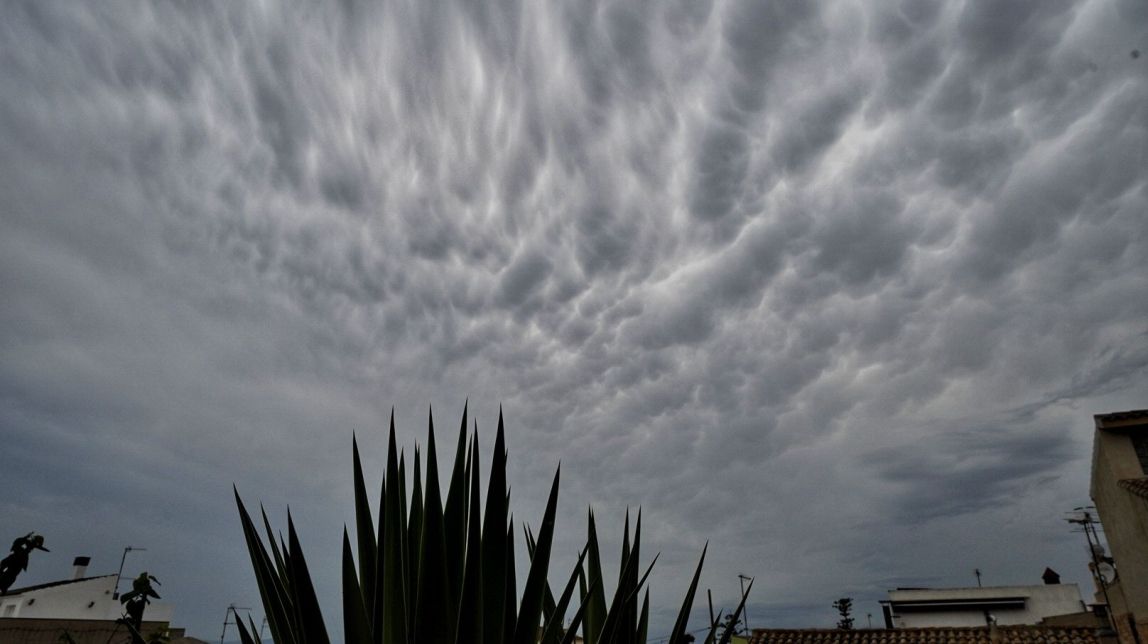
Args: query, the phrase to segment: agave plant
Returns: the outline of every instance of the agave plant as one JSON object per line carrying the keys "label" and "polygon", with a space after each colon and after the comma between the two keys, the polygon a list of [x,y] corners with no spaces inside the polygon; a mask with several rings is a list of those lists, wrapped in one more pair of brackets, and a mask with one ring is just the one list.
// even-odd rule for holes
{"label": "agave plant", "polygon": [[[342,552],[343,629],[346,643],[364,644],[570,644],[581,629],[585,644],[638,644],[647,641],[649,591],[638,600],[654,562],[639,571],[641,517],[639,512],[631,540],[629,515],[627,511],[617,587],[607,603],[594,515],[589,513],[587,542],[560,594],[556,596],[546,579],[553,546],[560,467],[555,473],[538,534],[524,526],[524,538],[530,565],[520,594],[515,577],[515,541],[506,480],[507,455],[501,410],[484,507],[480,495],[478,431],[468,432],[467,411],[464,407],[450,480],[444,496],[440,488],[433,415],[429,419],[424,478],[420,451],[414,449],[412,489],[408,496],[405,454],[397,451],[392,410],[387,455],[376,525],[369,504],[357,441],[352,441],[355,514],[355,549],[344,526]],[[236,490],[235,497],[272,640],[280,644],[329,644],[330,640],[302,549],[289,512],[286,539],[274,533],[261,507],[265,543]],[[705,555],[704,548],[668,642],[675,644],[687,642],[687,625]],[[258,630],[249,618],[249,627],[237,619],[243,644],[255,644]],[[717,634],[717,622],[713,619],[706,642],[728,642],[731,633]],[[577,587],[578,603],[571,624],[563,626]]]}

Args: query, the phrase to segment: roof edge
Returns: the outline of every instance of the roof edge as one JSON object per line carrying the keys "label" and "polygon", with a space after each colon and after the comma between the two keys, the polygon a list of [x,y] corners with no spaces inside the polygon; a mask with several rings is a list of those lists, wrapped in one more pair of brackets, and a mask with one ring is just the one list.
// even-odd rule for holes
{"label": "roof edge", "polygon": [[1137,409],[1124,411],[1096,414],[1093,417],[1097,429],[1113,429],[1136,426],[1144,424],[1148,424],[1148,409]]}
{"label": "roof edge", "polygon": [[19,595],[31,591],[77,583],[99,579],[110,578],[116,577],[115,574],[102,575],[89,577],[85,577],[77,579],[61,580],[30,586],[15,589],[11,589],[0,597],[9,597]]}

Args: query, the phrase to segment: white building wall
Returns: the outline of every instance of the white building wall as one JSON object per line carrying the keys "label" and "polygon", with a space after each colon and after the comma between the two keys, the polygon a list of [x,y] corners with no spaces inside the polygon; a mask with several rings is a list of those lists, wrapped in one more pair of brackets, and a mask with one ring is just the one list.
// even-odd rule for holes
{"label": "white building wall", "polygon": [[[115,589],[116,575],[108,575],[83,579],[43,588],[35,588],[20,593],[0,596],[0,619],[8,617],[58,619],[113,620],[121,617],[124,611],[119,599],[113,597]],[[144,621],[171,621],[172,606],[154,601],[145,608]]]}
{"label": "white building wall", "polygon": [[898,590],[889,591],[889,599],[893,602],[894,626],[900,628],[986,626],[984,610],[980,608],[937,610],[924,610],[919,608],[912,610],[898,611],[896,605],[900,602],[947,601],[989,601],[1002,598],[1024,597],[1024,608],[989,608],[989,613],[995,618],[998,625],[1012,625],[1035,624],[1047,617],[1083,612],[1087,610],[1076,584],[1053,584],[1049,585],[974,588]]}
{"label": "white building wall", "polygon": [[[987,625],[982,612],[936,611],[938,612],[920,612],[906,613],[894,618],[895,628],[949,627],[982,627]],[[1005,625],[1031,623],[1024,621],[1012,621],[1001,618],[1006,616],[993,613],[998,619],[998,624]]]}

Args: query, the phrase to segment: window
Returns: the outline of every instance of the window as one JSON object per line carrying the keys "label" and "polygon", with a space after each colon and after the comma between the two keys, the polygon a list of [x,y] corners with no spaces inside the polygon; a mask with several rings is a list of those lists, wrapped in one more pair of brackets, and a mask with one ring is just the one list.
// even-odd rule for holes
{"label": "window", "polygon": [[1131,434],[1131,439],[1143,472],[1148,476],[1148,433],[1144,432],[1139,432]]}

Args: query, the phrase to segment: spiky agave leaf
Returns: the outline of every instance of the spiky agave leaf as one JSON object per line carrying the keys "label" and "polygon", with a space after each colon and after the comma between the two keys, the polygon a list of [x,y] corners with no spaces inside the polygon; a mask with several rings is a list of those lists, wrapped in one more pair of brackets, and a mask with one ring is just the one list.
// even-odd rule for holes
{"label": "spiky agave leaf", "polygon": [[406,604],[407,588],[404,573],[405,546],[404,542],[405,528],[404,504],[400,496],[404,487],[401,482],[392,410],[389,438],[386,477],[385,516],[382,520],[384,538],[379,542],[380,558],[380,568],[378,579],[380,584],[381,610],[381,644],[407,644]]}
{"label": "spiky agave leaf", "polygon": [[455,617],[458,613],[459,594],[463,583],[467,530],[468,490],[469,476],[468,471],[469,459],[467,453],[467,436],[468,402],[464,406],[450,480],[443,512],[443,522],[445,546],[448,555],[447,562],[448,594],[444,614]]}
{"label": "spiky agave leaf", "polygon": [[645,593],[639,618],[638,625],[634,642],[641,644],[647,643],[648,632],[649,610],[649,590],[647,586]]}
{"label": "spiky agave leaf", "polygon": [[705,557],[708,546],[708,541],[704,547],[693,577],[677,617],[669,639],[669,644],[685,644],[685,637],[689,614],[691,612]]}
{"label": "spiky agave leaf", "polygon": [[292,626],[292,607],[285,586],[285,578],[280,576],[271,560],[237,491],[233,486],[234,494],[248,550],[256,577],[257,584],[274,640],[279,643],[297,644],[298,640]]}
{"label": "spiky agave leaf", "polygon": [[733,632],[742,612],[743,612],[748,596],[753,584],[753,579],[751,579],[742,595],[740,602],[735,610],[729,623],[724,630],[719,640],[719,644],[729,644],[732,638]]}
{"label": "spiky agave leaf", "polygon": [[482,553],[479,514],[480,513],[478,440],[476,427],[471,452],[469,495],[469,513],[462,589],[457,621],[456,644],[468,644],[482,641],[484,605],[482,571]]}
{"label": "spiky agave leaf", "polygon": [[506,576],[509,544],[506,535],[508,520],[508,510],[506,502],[506,454],[503,422],[500,410],[488,487],[481,542],[482,554],[483,612],[483,644],[505,644],[504,626],[506,619],[505,599],[507,588]]}
{"label": "spiky agave leaf", "polygon": [[[593,637],[597,644],[630,644],[637,641],[640,619],[638,603],[640,592],[657,558],[649,566],[639,579],[640,541],[640,513],[631,542],[629,514],[628,508],[625,519],[618,585],[609,606],[604,606],[604,592],[592,593],[583,590],[583,601],[587,604],[586,617],[583,626],[583,638]],[[587,574],[580,578],[580,586],[585,587],[588,580],[600,588],[602,576],[600,564],[595,565],[595,556],[598,550],[597,544],[596,524],[592,510],[588,518],[588,543]],[[596,594],[599,599],[601,622],[596,624],[593,606]]]}
{"label": "spiky agave leaf", "polygon": [[507,552],[505,576],[505,584],[503,629],[504,637],[503,642],[511,641],[517,625],[517,584],[516,575],[513,520],[513,515],[511,513],[506,533],[505,541],[507,548]]}
{"label": "spiky agave leaf", "polygon": [[[544,595],[542,598],[542,617],[544,623],[548,623],[556,609],[556,603],[551,589],[548,582],[545,585]],[[533,566],[535,552],[537,544],[532,531],[528,525],[524,525],[523,529],[528,551],[529,560]]]}
{"label": "spiky agave leaf", "polygon": [[[624,588],[620,585],[616,592],[604,626],[601,641],[612,644],[619,644],[632,641],[634,631],[627,632],[622,630],[620,626],[624,618],[624,611],[620,608],[627,603],[634,601],[650,574],[660,555],[656,555],[648,566],[645,572],[635,584],[627,584]],[[633,574],[634,566],[628,566],[624,574]],[[638,560],[632,556],[629,562],[636,565]]]}
{"label": "spiky agave leaf", "polygon": [[[587,551],[584,547],[579,555],[573,571],[561,595],[544,626],[540,644],[558,644],[562,636],[563,620],[572,598],[576,583],[581,577],[581,568]],[[576,632],[578,627],[572,625],[570,628]]]}
{"label": "spiky agave leaf", "polygon": [[264,507],[260,503],[260,510],[268,542],[275,565],[275,569],[281,579],[287,579],[287,574],[285,564],[278,542],[270,526]]}
{"label": "spiky agave leaf", "polygon": [[616,633],[619,629],[619,625],[622,619],[622,608],[630,595],[630,590],[624,582],[636,570],[638,563],[636,558],[628,557],[619,575],[619,582],[611,602],[606,612],[601,629],[598,635],[598,641],[602,644],[615,644]]}
{"label": "spiky agave leaf", "polygon": [[352,434],[354,491],[356,526],[356,539],[358,554],[359,583],[365,606],[373,606],[376,586],[375,577],[378,569],[376,536],[364,479],[357,437]]}
{"label": "spiky agave leaf", "polygon": [[302,636],[301,640],[309,644],[329,644],[329,640],[318,601],[309,572],[304,554],[297,535],[290,512],[288,512],[288,538],[289,548],[288,569],[298,631]]}
{"label": "spiky agave leaf", "polygon": [[451,605],[447,562],[448,554],[446,548],[443,509],[438,476],[436,447],[432,419],[429,426],[427,442],[425,500],[423,505],[418,567],[418,576],[415,623],[412,638],[419,643],[436,644],[454,644],[454,619],[444,618],[443,611]]}
{"label": "spiky agave leaf", "polygon": [[584,595],[583,601],[586,605],[583,620],[583,637],[585,644],[598,644],[599,636],[605,621],[606,613],[606,607],[602,575],[601,561],[594,514],[592,508],[588,512],[587,535],[586,583],[588,587]]}
{"label": "spiky agave leaf", "polygon": [[[421,533],[423,525],[423,496],[420,449],[416,443],[413,460],[413,480],[405,535],[406,551],[406,575],[408,587],[407,618],[409,637],[415,638],[417,599],[419,595],[419,570],[422,544]],[[400,473],[402,468],[400,463]]]}
{"label": "spiky agave leaf", "polygon": [[383,637],[383,570],[385,566],[385,554],[383,546],[385,539],[385,532],[387,521],[386,502],[387,498],[385,470],[384,475],[380,484],[380,489],[376,544],[376,570],[374,575],[375,586],[372,592],[372,601],[366,606],[372,631],[372,643],[381,644]]}
{"label": "spiky agave leaf", "polygon": [[256,638],[251,635],[254,628],[250,632],[241,619],[237,615],[235,616],[237,629],[239,633],[241,644],[256,644],[257,642]]}
{"label": "spiky agave leaf", "polygon": [[[560,644],[572,644],[577,637],[577,633],[584,619],[584,612],[587,607],[587,604],[584,600],[580,605],[562,639]],[[597,581],[584,589],[583,596],[592,593],[596,590]]]}
{"label": "spiky agave leaf", "polygon": [[559,466],[555,473],[539,534],[539,538],[531,558],[531,564],[518,613],[518,617],[512,644],[533,644],[538,634],[545,596],[548,592],[547,575],[554,533],[561,467]]}
{"label": "spiky agave leaf", "polygon": [[719,610],[716,615],[716,617],[712,617],[711,621],[711,625],[706,637],[704,640],[704,644],[714,644],[716,641],[716,636],[720,623],[721,618],[723,614],[723,610]]}
{"label": "spiky agave leaf", "polygon": [[[645,587],[648,599],[648,589],[646,582],[653,568],[660,556],[660,552],[653,559],[642,576],[634,587],[633,592],[631,596],[632,600],[636,602],[638,592]],[[638,625],[632,636],[632,642],[645,642],[644,634],[638,638],[638,633],[642,632],[644,627],[640,624],[643,618],[639,614],[638,621]],[[648,605],[642,609],[648,613]]]}
{"label": "spiky agave leaf", "polygon": [[348,534],[344,527],[342,555],[342,582],[344,625],[344,635],[346,644],[370,644],[374,640],[369,620],[363,594],[357,577]]}
{"label": "spiky agave leaf", "polygon": [[400,575],[403,585],[401,596],[404,609],[404,631],[408,637],[412,627],[414,596],[411,591],[410,578],[412,574],[410,556],[409,498],[407,490],[407,475],[405,453],[405,449],[400,449],[399,454],[398,477],[398,488],[399,514],[401,518],[399,523]]}
{"label": "spiky agave leaf", "polygon": [[[636,644],[635,638],[639,621],[638,604],[639,582],[637,576],[637,568],[634,568],[629,578],[625,579],[625,587],[629,596],[623,605],[620,626],[624,641],[628,644],[632,643]],[[627,507],[623,547],[623,559],[633,557],[636,561],[640,561],[641,508],[639,510],[631,544],[629,540],[629,511]]]}
{"label": "spiky agave leaf", "polygon": [[[636,605],[632,599],[625,599],[621,605],[618,620],[618,628],[622,636],[619,644],[629,644],[627,635],[631,635],[636,627]],[[618,570],[624,570],[633,553],[634,560],[638,561],[637,552],[631,553],[630,534],[630,515],[629,510],[627,506],[624,518],[624,527],[621,557]],[[633,567],[630,575],[623,579],[619,579],[617,592],[623,592],[628,595],[634,591],[634,585],[636,581],[637,568]]]}

